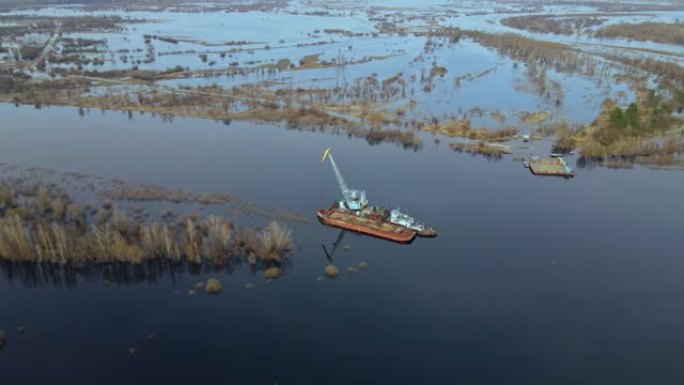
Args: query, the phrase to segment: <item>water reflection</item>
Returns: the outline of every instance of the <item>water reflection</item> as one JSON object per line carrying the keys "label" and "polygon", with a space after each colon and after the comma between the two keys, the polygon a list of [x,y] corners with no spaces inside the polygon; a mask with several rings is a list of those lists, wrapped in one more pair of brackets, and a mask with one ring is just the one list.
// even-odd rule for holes
{"label": "water reflection", "polygon": [[346,232],[345,230],[341,230],[337,238],[333,243],[330,252],[328,250],[325,245],[326,244],[322,244],[322,247],[324,251],[326,257],[328,261],[332,264],[333,262],[333,256],[338,247],[342,241]]}
{"label": "water reflection", "polygon": [[[422,149],[422,141],[419,131],[410,128],[400,129],[374,129],[362,128],[354,126],[347,127],[339,125],[321,124],[305,124],[295,121],[284,121],[284,127],[288,130],[303,132],[325,133],[335,135],[346,135],[349,139],[358,138],[365,140],[369,145],[373,146],[385,143],[395,144],[406,150],[417,152]],[[158,119],[163,123],[173,123],[176,116],[166,113],[151,112],[150,115],[153,119]],[[134,120],[134,110],[111,110],[100,108],[102,115],[106,115],[109,111],[126,115],[128,120]],[[77,112],[79,117],[86,118],[90,115],[91,108],[78,107]],[[234,120],[230,119],[220,119],[214,121],[225,126],[230,126]],[[140,116],[144,116],[146,111],[137,111]],[[19,108],[21,105],[16,102],[15,107]],[[261,123],[265,123],[256,119],[254,122]]]}
{"label": "water reflection", "polygon": [[[109,285],[120,285],[147,284],[156,283],[159,279],[169,278],[175,285],[177,275],[198,275],[210,273],[220,273],[231,274],[246,261],[242,258],[234,258],[228,262],[218,264],[210,262],[194,263],[183,260],[171,260],[163,258],[149,259],[141,264],[133,264],[121,262],[109,263],[94,263],[78,266],[66,264],[30,262],[0,260],[0,276],[7,282],[18,282],[27,287],[52,286],[60,288],[76,288],[79,282],[84,282],[101,280]],[[263,272],[269,266],[262,264],[249,265],[249,269],[252,274]],[[288,257],[279,266],[282,271],[283,266],[291,267],[292,263]]]}

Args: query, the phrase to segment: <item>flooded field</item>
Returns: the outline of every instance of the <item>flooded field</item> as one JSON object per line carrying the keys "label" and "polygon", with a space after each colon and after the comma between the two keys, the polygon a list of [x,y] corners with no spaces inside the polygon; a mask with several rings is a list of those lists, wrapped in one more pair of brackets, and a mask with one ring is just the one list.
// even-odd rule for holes
{"label": "flooded field", "polygon": [[[677,37],[684,8],[675,3],[566,2],[562,4],[498,2],[311,1],[119,2],[45,7],[38,2],[0,1],[0,285],[0,378],[9,384],[58,383],[226,382],[246,384],[346,383],[676,383],[684,374],[678,359],[684,352],[684,336],[677,332],[684,319],[680,233],[684,209],[682,203],[684,49]],[[403,245],[346,232],[334,254],[328,255],[341,231],[318,223],[315,212],[342,198],[334,174],[320,156],[329,145],[350,187],[366,189],[371,206],[399,207],[437,229],[439,236]],[[577,172],[573,179],[532,176],[522,160],[555,152]]]}

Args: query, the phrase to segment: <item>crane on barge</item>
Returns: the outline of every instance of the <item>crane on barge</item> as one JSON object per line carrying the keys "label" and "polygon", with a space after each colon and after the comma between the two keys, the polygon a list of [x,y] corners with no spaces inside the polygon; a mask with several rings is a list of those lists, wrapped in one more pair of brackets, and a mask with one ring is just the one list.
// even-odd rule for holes
{"label": "crane on barge", "polygon": [[331,153],[331,147],[327,147],[324,152],[321,161],[323,164],[328,157],[329,159],[335,174],[344,199],[339,202],[341,207],[343,207],[348,210],[355,211],[359,211],[365,208],[368,204],[365,190],[355,190],[349,189],[342,175],[337,166]]}
{"label": "crane on barge", "polygon": [[325,149],[321,161],[322,165],[329,158],[343,197],[330,208],[318,211],[318,218],[325,224],[346,230],[350,230],[398,242],[409,243],[417,235],[428,237],[433,237],[437,234],[435,229],[424,225],[397,209],[389,211],[383,208],[369,207],[365,190],[359,190],[349,189],[345,180],[338,168],[331,153],[331,146]]}

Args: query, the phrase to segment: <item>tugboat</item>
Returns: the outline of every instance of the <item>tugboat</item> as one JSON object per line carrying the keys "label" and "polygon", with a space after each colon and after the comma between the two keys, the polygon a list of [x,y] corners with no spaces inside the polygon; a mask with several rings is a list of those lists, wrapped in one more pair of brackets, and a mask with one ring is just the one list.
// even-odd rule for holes
{"label": "tugboat", "polygon": [[341,190],[343,198],[336,202],[328,209],[321,209],[317,211],[317,217],[323,224],[400,243],[411,243],[416,236],[434,237],[438,234],[435,229],[424,225],[398,209],[390,210],[383,208],[368,205],[368,201],[364,190],[355,190],[349,189],[332,156],[330,146],[324,151],[321,163],[329,159]]}
{"label": "tugboat", "polygon": [[415,230],[419,236],[426,237],[434,237],[438,234],[434,228],[425,226],[424,224],[418,222],[412,217],[409,216],[409,215],[402,213],[398,208],[391,211],[388,220],[392,223],[403,226],[410,229]]}

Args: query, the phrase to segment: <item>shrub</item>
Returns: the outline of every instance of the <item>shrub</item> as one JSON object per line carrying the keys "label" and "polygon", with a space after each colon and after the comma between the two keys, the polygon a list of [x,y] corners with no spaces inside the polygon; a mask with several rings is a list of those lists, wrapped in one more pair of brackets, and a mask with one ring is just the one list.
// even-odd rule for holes
{"label": "shrub", "polygon": [[204,226],[207,236],[204,245],[204,254],[215,261],[226,258],[230,255],[230,243],[232,236],[232,224],[225,220],[219,217],[211,215],[205,221]]}
{"label": "shrub", "polygon": [[284,228],[277,221],[272,221],[264,228],[259,236],[259,240],[261,241],[260,256],[265,260],[270,261],[281,262],[282,257],[293,249],[293,242],[291,236],[291,230]]}
{"label": "shrub", "polygon": [[325,273],[328,277],[333,278],[337,277],[339,274],[339,269],[333,265],[331,264],[330,264],[325,267]]}
{"label": "shrub", "polygon": [[204,286],[205,291],[209,294],[218,294],[222,289],[222,287],[219,280],[214,278],[209,278]]}
{"label": "shrub", "polygon": [[279,268],[277,267],[272,267],[270,268],[269,268],[264,271],[264,275],[265,279],[270,280],[276,279],[280,277],[281,272]]}

